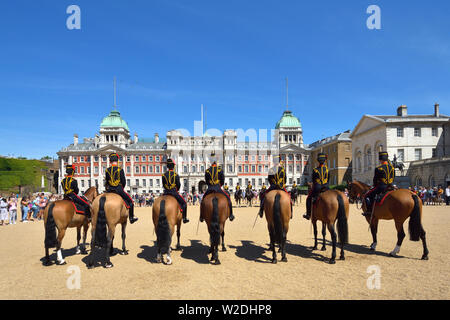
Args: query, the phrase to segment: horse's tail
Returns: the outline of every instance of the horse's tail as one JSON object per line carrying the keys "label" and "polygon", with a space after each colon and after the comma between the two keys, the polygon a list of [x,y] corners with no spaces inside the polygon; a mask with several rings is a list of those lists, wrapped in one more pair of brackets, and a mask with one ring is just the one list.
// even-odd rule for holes
{"label": "horse's tail", "polygon": [[171,236],[169,224],[167,218],[165,211],[165,200],[161,200],[160,205],[159,215],[156,233],[157,237],[157,246],[162,254],[167,254],[169,251],[171,240]]}
{"label": "horse's tail", "polygon": [[412,194],[412,197],[414,201],[414,206],[412,211],[410,215],[409,226],[409,230],[410,240],[413,241],[419,241],[421,232],[423,231],[422,227],[420,213],[420,208],[419,201],[417,195]]}
{"label": "horse's tail", "polygon": [[102,196],[99,201],[99,209],[97,217],[97,223],[95,229],[95,244],[101,247],[102,247],[106,246],[107,242],[106,236],[107,234],[107,229],[106,225],[107,223],[105,211],[105,207],[106,197]]}
{"label": "horse's tail", "polygon": [[53,248],[57,246],[56,227],[56,225],[53,214],[53,209],[55,204],[53,201],[49,206],[47,214],[47,220],[45,226],[45,239],[44,243],[46,248]]}
{"label": "horse's tail", "polygon": [[275,242],[277,243],[281,243],[282,242],[283,234],[283,227],[282,223],[281,218],[280,193],[275,196],[273,207],[273,217]]}
{"label": "horse's tail", "polygon": [[211,231],[211,242],[212,246],[218,246],[220,241],[220,228],[219,215],[218,200],[216,196],[212,200],[213,210],[210,229]]}
{"label": "horse's tail", "polygon": [[337,216],[337,227],[339,242],[345,244],[348,242],[348,223],[345,208],[344,202],[342,197],[341,194],[337,194],[338,207]]}

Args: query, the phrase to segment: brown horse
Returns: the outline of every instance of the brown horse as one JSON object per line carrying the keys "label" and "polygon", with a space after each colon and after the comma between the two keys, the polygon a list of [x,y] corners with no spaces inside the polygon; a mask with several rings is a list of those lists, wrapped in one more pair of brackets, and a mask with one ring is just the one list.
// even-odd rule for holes
{"label": "brown horse", "polygon": [[[322,227],[323,245],[321,249],[322,251],[326,250],[325,242],[326,232],[326,227],[330,233],[332,241],[332,255],[329,261],[330,264],[335,264],[337,236],[341,246],[340,256],[340,260],[345,260],[344,250],[344,246],[348,241],[348,228],[349,202],[347,196],[342,192],[338,190],[327,190],[326,192],[320,193],[314,205],[311,206],[311,219],[313,226],[315,240],[313,250],[317,250],[318,239],[317,238],[317,220],[322,221]],[[335,225],[337,220],[337,234],[336,236]]]}
{"label": "brown horse", "polygon": [[[67,228],[77,228],[77,241],[76,254],[87,254],[85,244],[89,225],[89,221],[85,215],[81,214],[76,214],[73,203],[69,200],[58,200],[47,205],[44,211],[45,241],[45,256],[44,265],[48,266],[52,264],[49,255],[49,249],[56,247],[57,255],[56,265],[61,265],[66,264],[61,251],[61,245]],[[98,196],[98,192],[95,186],[89,188],[84,195],[90,203]],[[83,227],[83,240],[81,250],[80,249],[81,227]],[[58,237],[56,234],[56,229],[58,229]]]}
{"label": "brown horse", "polygon": [[93,268],[94,250],[95,246],[104,247],[106,260],[104,267],[109,268],[114,267],[110,260],[110,255],[114,253],[113,243],[116,225],[120,223],[121,225],[122,237],[122,251],[118,252],[122,255],[128,255],[125,244],[126,234],[126,228],[128,216],[128,210],[123,199],[120,195],[113,193],[104,193],[97,197],[92,204],[92,228],[91,251],[89,256],[87,265],[89,269]]}
{"label": "brown horse", "polygon": [[[168,265],[172,264],[172,260],[170,255],[171,249],[170,247],[173,234],[175,230],[175,226],[177,226],[177,244],[175,250],[181,250],[180,241],[180,231],[182,219],[182,215],[180,207],[177,201],[173,196],[168,195],[164,195],[157,198],[153,205],[152,211],[154,227],[157,237],[157,262],[162,262]],[[164,254],[167,254],[167,262],[164,262]]]}
{"label": "brown horse", "polygon": [[[403,227],[404,222],[409,216],[409,232],[411,241],[417,241],[422,240],[423,250],[422,260],[428,260],[428,252],[426,241],[426,233],[422,225],[422,203],[416,194],[407,189],[397,189],[387,194],[384,199],[381,205],[374,203],[373,208],[372,215],[366,217],[370,227],[373,239],[370,249],[375,251],[377,243],[377,234],[378,222],[380,219],[387,220],[394,220],[397,231],[397,235],[398,241],[393,251],[388,254],[391,256],[395,256],[399,253],[405,234]],[[369,191],[370,187],[358,181],[353,181],[349,186],[349,197],[352,202],[359,195],[365,195]],[[364,200],[362,207],[366,212],[366,205]]]}
{"label": "brown horse", "polygon": [[222,237],[222,251],[227,251],[224,242],[224,233],[225,221],[229,218],[230,210],[226,196],[220,193],[211,193],[202,199],[200,210],[200,222],[206,221],[206,222],[210,236],[210,253],[212,254],[210,262],[214,260],[214,265],[219,265],[220,261],[218,255],[218,249],[220,242],[220,237]]}
{"label": "brown horse", "polygon": [[272,263],[277,263],[277,256],[275,248],[275,244],[279,244],[283,262],[287,262],[285,247],[287,234],[289,227],[289,223],[291,215],[291,207],[289,194],[281,190],[273,190],[266,194],[264,202],[264,210],[268,226],[270,241],[270,248],[273,254]]}

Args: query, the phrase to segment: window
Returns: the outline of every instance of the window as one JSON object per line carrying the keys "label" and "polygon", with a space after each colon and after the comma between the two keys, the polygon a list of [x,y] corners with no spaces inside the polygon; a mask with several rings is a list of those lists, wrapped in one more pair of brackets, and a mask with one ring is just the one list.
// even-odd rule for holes
{"label": "window", "polygon": [[285,135],[285,142],[289,141],[288,140],[288,135]]}
{"label": "window", "polygon": [[397,128],[397,137],[403,137],[404,135],[403,128]]}
{"label": "window", "polygon": [[433,127],[432,130],[432,136],[437,137],[438,135],[438,131],[436,127]]}
{"label": "window", "polygon": [[414,128],[414,136],[417,137],[421,137],[421,128]]}
{"label": "window", "polygon": [[85,172],[85,168],[84,167],[80,167],[81,171],[81,174],[84,174]]}
{"label": "window", "polygon": [[249,171],[249,166],[247,165],[244,166],[245,173],[248,173]]}
{"label": "window", "polygon": [[160,187],[160,180],[158,179],[156,179],[156,186],[159,187]]}
{"label": "window", "polygon": [[248,161],[248,155],[245,155],[245,161]]}
{"label": "window", "polygon": [[228,182],[229,186],[233,186],[233,179],[231,178],[229,178],[229,184]]}
{"label": "window", "polygon": [[153,179],[150,179],[149,181],[150,183],[150,187],[153,187]]}
{"label": "window", "polygon": [[422,158],[422,149],[415,149],[415,160],[421,160]]}
{"label": "window", "polygon": [[156,167],[156,173],[160,173],[160,166],[156,166],[155,169]]}
{"label": "window", "polygon": [[131,161],[131,157],[129,156],[126,157],[128,163],[129,162]]}
{"label": "window", "polygon": [[84,188],[85,186],[85,181],[83,180],[81,180],[81,187]]}
{"label": "window", "polygon": [[238,167],[238,172],[241,173],[242,173],[242,167],[240,164]]}
{"label": "window", "polygon": [[131,167],[129,166],[125,167],[128,169],[126,169],[128,174],[131,173]]}
{"label": "window", "polygon": [[153,160],[153,156],[149,156],[149,161],[152,162]]}
{"label": "window", "polygon": [[436,148],[432,148],[432,158],[435,158],[437,155],[437,151],[436,153],[437,149]]}
{"label": "window", "polygon": [[255,161],[255,157],[254,154],[251,158],[252,161]]}
{"label": "window", "polygon": [[256,167],[257,166],[253,165],[251,167],[251,172],[254,173],[256,172]]}
{"label": "window", "polygon": [[146,171],[146,166],[142,166],[142,173],[144,173],[145,175]]}
{"label": "window", "polygon": [[260,164],[258,167],[258,173],[262,173],[262,167]]}
{"label": "window", "polygon": [[136,166],[135,169],[135,173],[139,173],[139,166]]}
{"label": "window", "polygon": [[398,149],[398,161],[404,162],[404,149]]}
{"label": "window", "polygon": [[142,159],[143,162],[147,161],[146,160],[146,156],[143,156]]}
{"label": "window", "polygon": [[228,165],[228,172],[231,172],[229,173],[233,172],[233,166],[232,165]]}
{"label": "window", "polygon": [[153,166],[149,166],[149,173],[153,173]]}
{"label": "window", "polygon": [[297,165],[297,170],[296,168],[297,172],[299,172],[301,171],[301,166],[299,165]]}
{"label": "window", "polygon": [[146,187],[146,179],[143,179],[143,187]]}
{"label": "window", "polygon": [[95,156],[94,159],[95,162],[98,162],[99,158],[98,156]]}
{"label": "window", "polygon": [[183,166],[183,173],[188,173],[188,169],[187,166]]}
{"label": "window", "polygon": [[160,157],[158,156],[157,155],[155,161],[158,162],[160,161]]}
{"label": "window", "polygon": [[129,187],[130,183],[130,179],[127,179],[127,184]]}
{"label": "window", "polygon": [[136,179],[135,181],[135,185],[138,186],[139,186],[139,179]]}
{"label": "window", "polygon": [[192,172],[195,173],[196,171],[196,166],[192,166]]}
{"label": "window", "polygon": [[94,168],[94,173],[97,174],[99,173],[99,168],[100,167],[96,166]]}

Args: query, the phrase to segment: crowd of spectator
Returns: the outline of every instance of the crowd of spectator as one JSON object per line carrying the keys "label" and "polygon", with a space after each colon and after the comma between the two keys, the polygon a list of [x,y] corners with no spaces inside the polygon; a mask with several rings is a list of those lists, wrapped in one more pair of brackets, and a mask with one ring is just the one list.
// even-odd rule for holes
{"label": "crowd of spectator", "polygon": [[411,186],[410,190],[414,192],[419,196],[422,201],[423,205],[433,205],[445,203],[449,206],[450,198],[450,186],[449,184],[445,190],[441,185],[436,187],[429,187],[415,186],[413,189]]}

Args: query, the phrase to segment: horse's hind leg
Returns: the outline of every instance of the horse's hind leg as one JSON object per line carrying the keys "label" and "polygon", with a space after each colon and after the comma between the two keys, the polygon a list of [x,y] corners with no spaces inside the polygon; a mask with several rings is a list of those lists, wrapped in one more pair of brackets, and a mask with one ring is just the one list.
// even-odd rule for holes
{"label": "horse's hind leg", "polygon": [[336,252],[336,242],[337,236],[334,227],[334,225],[330,223],[328,223],[327,226],[329,231],[331,235],[332,241],[332,254],[331,258],[329,262],[331,264],[335,264]]}
{"label": "horse's hind leg", "polygon": [[283,262],[287,262],[286,251],[286,241],[287,235],[285,231],[283,231],[283,236],[281,246],[281,251],[282,257],[281,261]]}
{"label": "horse's hind leg", "polygon": [[44,266],[48,266],[52,265],[52,263],[50,259],[49,252],[49,248],[46,247],[45,250],[45,259],[43,263]]}
{"label": "horse's hind leg", "polygon": [[370,226],[371,232],[373,238],[373,242],[370,247],[371,252],[372,251],[375,251],[377,244],[377,236],[378,220],[376,219],[374,219],[371,224]]}
{"label": "horse's hind leg", "polygon": [[121,229],[122,247],[122,251],[119,253],[122,255],[128,255],[128,249],[127,251],[125,242],[126,238],[126,223],[124,223],[121,225]]}
{"label": "horse's hind leg", "polygon": [[181,250],[180,240],[181,230],[180,231],[181,227],[181,223],[179,222],[177,225],[177,243],[175,251],[176,250]]}
{"label": "horse's hind leg", "polygon": [[317,250],[317,246],[318,242],[317,237],[317,221],[315,220],[313,220],[312,224],[313,224],[314,240],[314,248],[313,246],[312,250]]}
{"label": "horse's hind leg", "polygon": [[64,259],[63,259],[61,247],[63,238],[64,238],[65,232],[67,230],[63,229],[59,230],[58,228],[58,241],[56,249],[57,253],[57,259],[56,264],[59,265],[65,265],[66,263]]}
{"label": "horse's hind leg", "polygon": [[428,260],[428,254],[429,252],[427,248],[426,239],[426,233],[424,229],[422,227],[421,229],[420,238],[421,238],[423,245],[423,254],[421,260]]}
{"label": "horse's hind leg", "polygon": [[405,237],[405,233],[403,227],[403,221],[401,222],[397,222],[395,223],[397,231],[397,236],[398,240],[396,245],[394,249],[389,254],[389,256],[394,257],[399,253],[403,240]]}
{"label": "horse's hind leg", "polygon": [[221,234],[222,242],[222,250],[223,252],[227,251],[224,241],[224,230]]}
{"label": "horse's hind leg", "polygon": [[323,221],[322,224],[322,231],[323,241],[323,245],[321,249],[321,251],[326,251],[326,225]]}
{"label": "horse's hind leg", "polygon": [[276,264],[277,262],[277,256],[276,252],[274,239],[275,239],[274,231],[273,229],[269,229],[271,230],[269,231],[271,244],[270,244],[272,251],[272,263]]}
{"label": "horse's hind leg", "polygon": [[81,232],[81,225],[77,227],[77,239],[76,254],[80,254],[81,252],[80,248]]}
{"label": "horse's hind leg", "polygon": [[[89,222],[88,222],[83,225],[83,239],[81,247],[81,254],[87,254],[86,244],[88,228],[89,228]],[[92,248],[91,249],[92,251]]]}
{"label": "horse's hind leg", "polygon": [[110,260],[110,252],[111,252],[114,235],[114,226],[113,228],[109,228],[109,231],[107,237],[107,244],[105,250],[105,257],[106,261],[104,266],[105,268],[109,268],[113,267],[113,265]]}

